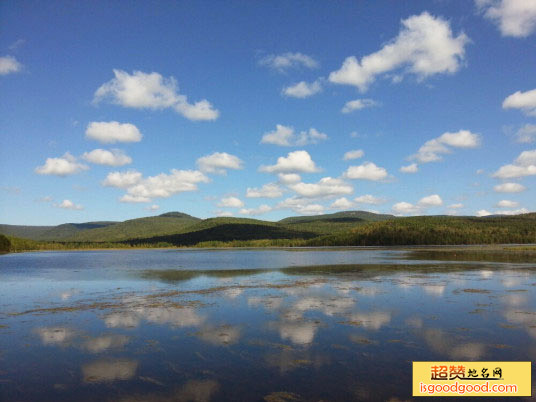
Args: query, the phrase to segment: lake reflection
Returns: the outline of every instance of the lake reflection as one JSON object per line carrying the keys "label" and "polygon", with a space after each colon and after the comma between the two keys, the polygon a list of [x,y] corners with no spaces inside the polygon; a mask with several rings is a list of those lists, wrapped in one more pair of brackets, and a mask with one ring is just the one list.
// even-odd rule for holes
{"label": "lake reflection", "polygon": [[222,400],[283,401],[410,400],[411,360],[536,360],[536,264],[525,259],[498,258],[497,262],[446,258],[434,261],[428,253],[415,260],[404,250],[341,249],[337,250],[198,250],[174,251],[151,250],[21,254],[0,256],[0,400],[93,401],[213,401]]}

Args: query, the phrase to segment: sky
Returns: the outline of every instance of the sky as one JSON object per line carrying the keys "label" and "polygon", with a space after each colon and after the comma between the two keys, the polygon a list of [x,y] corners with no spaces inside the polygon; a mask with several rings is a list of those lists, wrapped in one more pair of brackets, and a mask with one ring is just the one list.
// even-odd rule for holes
{"label": "sky", "polygon": [[38,225],[107,220],[119,221],[178,210],[199,217],[230,216],[277,220],[289,216],[323,214],[347,210],[363,210],[402,216],[447,214],[460,215],[516,214],[536,211],[536,0],[290,1],[169,1],[91,2],[6,0],[0,3],[0,223]]}

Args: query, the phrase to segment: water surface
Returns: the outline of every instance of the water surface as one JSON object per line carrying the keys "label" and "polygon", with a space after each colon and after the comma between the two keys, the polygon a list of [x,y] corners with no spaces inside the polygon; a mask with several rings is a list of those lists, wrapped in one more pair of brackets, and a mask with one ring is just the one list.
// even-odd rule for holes
{"label": "water surface", "polygon": [[479,258],[414,253],[399,249],[352,249],[246,250],[138,250],[24,253],[0,256],[0,399],[8,401],[209,401],[216,400],[283,401],[410,400],[411,362],[427,360],[536,360],[536,264],[529,258]]}

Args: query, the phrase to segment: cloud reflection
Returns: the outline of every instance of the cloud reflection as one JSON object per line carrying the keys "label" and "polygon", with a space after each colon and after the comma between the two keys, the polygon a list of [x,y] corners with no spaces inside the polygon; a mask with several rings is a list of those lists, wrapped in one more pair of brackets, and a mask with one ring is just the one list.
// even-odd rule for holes
{"label": "cloud reflection", "polygon": [[108,382],[120,380],[128,380],[134,377],[138,366],[138,362],[134,360],[124,359],[102,359],[104,360],[99,360],[86,364],[82,366],[83,381],[88,383],[99,382]]}

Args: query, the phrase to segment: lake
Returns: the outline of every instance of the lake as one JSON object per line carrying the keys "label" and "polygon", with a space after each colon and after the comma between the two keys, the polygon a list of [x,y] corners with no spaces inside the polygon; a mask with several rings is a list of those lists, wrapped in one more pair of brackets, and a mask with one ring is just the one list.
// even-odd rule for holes
{"label": "lake", "polygon": [[411,361],[466,360],[495,361],[536,360],[536,262],[529,256],[482,253],[420,252],[410,249],[347,248],[341,249],[132,250],[22,253],[0,256],[0,400],[7,401],[290,401],[407,400],[411,398]]}

